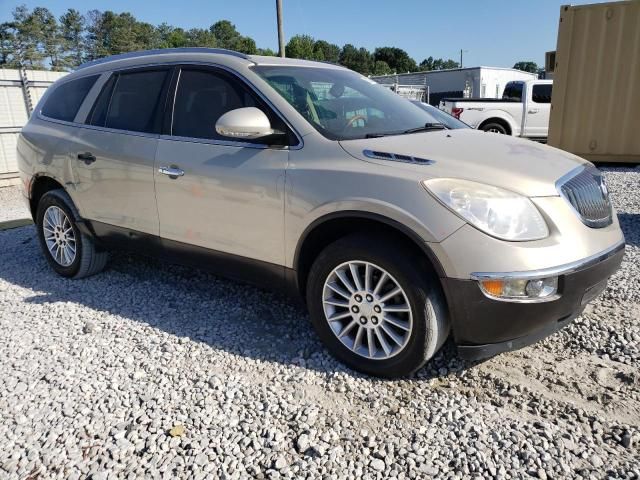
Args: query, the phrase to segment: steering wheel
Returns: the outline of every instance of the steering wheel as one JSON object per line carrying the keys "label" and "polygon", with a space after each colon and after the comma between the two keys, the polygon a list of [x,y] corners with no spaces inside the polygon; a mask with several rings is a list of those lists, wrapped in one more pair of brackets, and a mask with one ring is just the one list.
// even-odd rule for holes
{"label": "steering wheel", "polygon": [[357,121],[358,120],[363,120],[366,124],[367,118],[363,115],[356,115],[347,120],[347,121],[343,128],[344,131],[348,128],[352,127],[353,123]]}

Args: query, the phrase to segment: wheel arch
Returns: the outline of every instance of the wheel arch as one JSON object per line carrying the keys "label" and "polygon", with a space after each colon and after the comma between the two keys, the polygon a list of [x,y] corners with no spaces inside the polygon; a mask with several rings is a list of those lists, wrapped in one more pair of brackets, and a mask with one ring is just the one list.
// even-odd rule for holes
{"label": "wheel arch", "polygon": [[440,278],[445,276],[444,269],[435,254],[424,240],[412,229],[395,220],[376,213],[357,211],[340,211],[325,215],[312,222],[303,232],[298,242],[293,261],[293,267],[296,274],[296,287],[303,297],[306,287],[307,277],[314,260],[323,249],[332,242],[349,234],[369,231],[396,238],[425,261],[425,266],[431,269]]}
{"label": "wheel arch", "polygon": [[514,135],[515,129],[510,120],[500,115],[492,115],[485,119],[478,125],[477,129],[481,130],[486,125],[490,123],[497,123],[503,126],[506,130],[508,135]]}
{"label": "wheel arch", "polygon": [[57,179],[49,175],[44,174],[40,174],[34,176],[29,187],[29,202],[30,212],[33,220],[36,221],[36,217],[38,204],[43,195],[52,190],[59,189],[66,190],[61,182]]}

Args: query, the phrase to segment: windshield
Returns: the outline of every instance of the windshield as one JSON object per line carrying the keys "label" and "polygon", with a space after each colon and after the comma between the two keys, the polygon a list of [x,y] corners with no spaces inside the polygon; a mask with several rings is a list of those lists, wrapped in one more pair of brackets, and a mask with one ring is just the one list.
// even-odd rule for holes
{"label": "windshield", "polygon": [[384,87],[361,75],[349,70],[315,67],[275,66],[257,66],[252,69],[266,81],[315,128],[326,137],[333,140],[345,140],[390,135],[408,134],[420,131],[445,128],[439,119]]}
{"label": "windshield", "polygon": [[428,113],[429,113],[448,128],[451,129],[457,129],[470,128],[467,124],[457,119],[448,113],[430,105],[416,100],[412,100],[411,102]]}

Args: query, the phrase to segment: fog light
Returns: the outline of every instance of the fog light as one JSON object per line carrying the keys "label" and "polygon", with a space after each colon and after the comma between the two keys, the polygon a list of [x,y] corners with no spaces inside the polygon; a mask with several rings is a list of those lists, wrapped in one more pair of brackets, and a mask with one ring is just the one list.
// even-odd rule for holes
{"label": "fog light", "polygon": [[547,277],[549,278],[529,279],[508,278],[504,279],[483,279],[479,280],[479,284],[485,295],[499,299],[517,301],[531,301],[549,299],[557,293],[558,277]]}

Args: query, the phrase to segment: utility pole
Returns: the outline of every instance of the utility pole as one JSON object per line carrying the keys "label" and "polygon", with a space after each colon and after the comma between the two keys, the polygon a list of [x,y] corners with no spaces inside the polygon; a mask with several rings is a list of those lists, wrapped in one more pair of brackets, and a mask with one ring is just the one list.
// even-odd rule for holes
{"label": "utility pole", "polygon": [[462,68],[463,66],[463,53],[467,53],[468,51],[469,50],[465,50],[461,49],[460,52],[460,63],[459,68]]}
{"label": "utility pole", "polygon": [[282,0],[276,0],[277,20],[278,34],[279,52],[279,56],[283,58],[285,57],[285,48],[283,28],[282,15]]}

